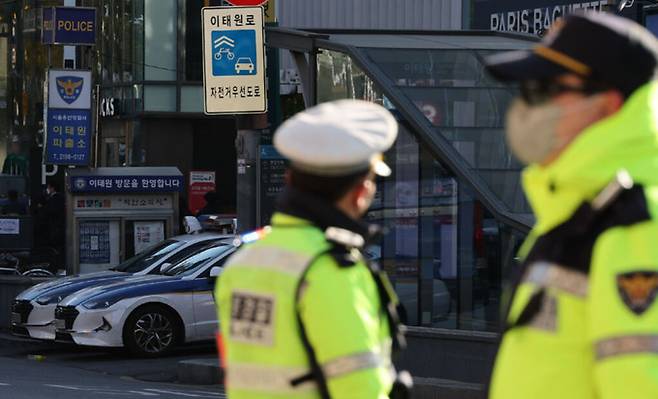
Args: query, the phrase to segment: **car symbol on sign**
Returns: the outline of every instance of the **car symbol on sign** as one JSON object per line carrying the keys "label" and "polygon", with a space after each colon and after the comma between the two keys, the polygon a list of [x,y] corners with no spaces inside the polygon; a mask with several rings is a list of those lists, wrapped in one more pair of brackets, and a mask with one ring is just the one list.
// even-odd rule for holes
{"label": "car symbol on sign", "polygon": [[240,57],[235,64],[235,70],[237,74],[239,74],[243,71],[247,71],[251,75],[254,71],[254,65],[250,57]]}

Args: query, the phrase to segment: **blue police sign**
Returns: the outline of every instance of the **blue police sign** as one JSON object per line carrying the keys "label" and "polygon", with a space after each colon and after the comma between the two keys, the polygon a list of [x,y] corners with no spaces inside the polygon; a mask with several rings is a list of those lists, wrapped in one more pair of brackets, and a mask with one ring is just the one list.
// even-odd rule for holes
{"label": "blue police sign", "polygon": [[44,8],[42,12],[43,21],[42,42],[46,44],[89,45],[95,45],[96,39],[96,8],[74,7],[53,7],[51,8]]}
{"label": "blue police sign", "polygon": [[90,151],[92,120],[90,110],[64,109],[55,109],[51,108],[48,110],[47,125],[47,130],[45,150],[45,163],[50,164],[73,165],[88,165]]}

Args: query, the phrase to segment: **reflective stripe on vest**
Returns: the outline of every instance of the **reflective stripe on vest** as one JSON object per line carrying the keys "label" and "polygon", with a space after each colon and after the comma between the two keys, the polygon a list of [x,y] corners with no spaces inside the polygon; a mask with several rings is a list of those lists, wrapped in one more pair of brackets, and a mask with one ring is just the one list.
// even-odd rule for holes
{"label": "reflective stripe on vest", "polygon": [[297,377],[310,373],[307,368],[299,367],[266,366],[250,364],[230,363],[226,373],[227,386],[231,389],[268,392],[286,394],[290,394],[318,390],[314,380],[309,380],[293,387],[290,382]]}
{"label": "reflective stripe on vest", "polygon": [[632,336],[625,336],[612,338],[599,341],[596,344],[596,359],[599,361],[607,358],[624,355],[632,354],[649,353],[658,354],[658,335],[634,335]]}
{"label": "reflective stripe on vest", "polygon": [[530,265],[524,279],[524,282],[532,283],[545,288],[554,288],[581,298],[586,298],[589,287],[588,275],[553,263],[543,262],[536,262]]}
{"label": "reflective stripe on vest", "polygon": [[[310,379],[293,387],[291,381],[310,373],[308,368],[290,367],[266,366],[248,364],[230,363],[227,372],[227,385],[232,389],[263,391],[282,393],[292,393],[317,389],[315,381]],[[322,368],[326,378],[335,378],[358,371],[385,366],[385,360],[380,354],[373,352],[362,352],[336,358],[323,364]]]}
{"label": "reflective stripe on vest", "polygon": [[363,352],[337,358],[325,363],[321,366],[327,378],[333,378],[354,372],[370,368],[374,368],[384,366],[384,360],[378,353],[372,352]]}
{"label": "reflective stripe on vest", "polygon": [[299,276],[313,259],[314,256],[291,251],[276,247],[262,246],[257,246],[239,251],[230,259],[228,267],[250,267],[268,269],[288,274],[295,276]]}

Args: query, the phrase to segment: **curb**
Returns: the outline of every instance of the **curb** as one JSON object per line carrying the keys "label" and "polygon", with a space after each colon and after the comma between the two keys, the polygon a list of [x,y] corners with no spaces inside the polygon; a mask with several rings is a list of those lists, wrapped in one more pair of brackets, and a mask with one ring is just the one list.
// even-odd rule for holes
{"label": "curb", "polygon": [[223,369],[219,366],[219,362],[217,358],[205,358],[203,359],[194,359],[179,361],[177,367],[177,375],[179,383],[194,385],[211,385],[220,384],[223,382],[224,376]]}
{"label": "curb", "polygon": [[483,384],[467,383],[458,381],[429,378],[413,377],[414,383],[414,389],[412,397],[415,399],[481,399],[485,398],[485,392]]}
{"label": "curb", "polygon": [[[482,399],[484,396],[484,388],[482,384],[466,383],[457,381],[429,378],[414,377],[414,391],[412,397],[415,399]],[[213,385],[222,383],[224,376],[223,370],[219,365],[218,358],[211,358],[195,359],[180,361],[177,366],[178,378],[179,383],[194,385]]]}

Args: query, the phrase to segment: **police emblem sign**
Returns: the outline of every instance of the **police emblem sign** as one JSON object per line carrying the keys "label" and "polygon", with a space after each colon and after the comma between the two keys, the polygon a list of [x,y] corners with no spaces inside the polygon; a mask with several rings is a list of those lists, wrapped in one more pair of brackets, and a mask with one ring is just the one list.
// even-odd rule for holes
{"label": "police emblem sign", "polygon": [[78,70],[49,70],[49,108],[72,109],[91,109],[91,72]]}
{"label": "police emblem sign", "polygon": [[204,69],[204,113],[209,114],[239,114],[262,113],[267,112],[267,101],[264,46],[263,13],[262,7],[207,7],[202,9]]}

